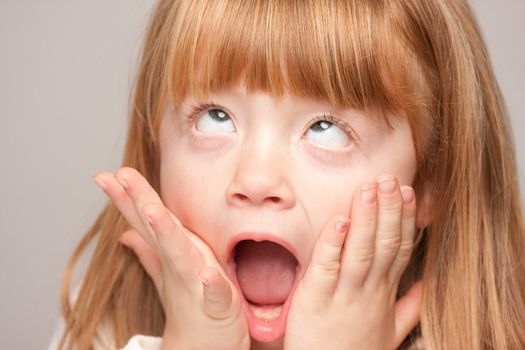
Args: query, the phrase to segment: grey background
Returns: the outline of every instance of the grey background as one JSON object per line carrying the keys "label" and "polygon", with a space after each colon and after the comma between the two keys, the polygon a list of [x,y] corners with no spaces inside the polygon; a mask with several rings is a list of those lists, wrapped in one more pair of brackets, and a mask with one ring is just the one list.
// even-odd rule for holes
{"label": "grey background", "polygon": [[[115,169],[120,163],[126,128],[128,97],[148,14],[153,4],[153,0],[101,0],[79,1],[0,0],[0,275],[0,347],[6,349],[46,349],[59,315],[59,286],[62,273],[73,249],[104,203],[104,196],[90,180],[98,170]],[[471,0],[482,28],[512,119],[516,142],[521,187],[525,186],[525,139],[521,136],[525,130],[524,108],[525,88],[525,23],[522,19],[525,14],[525,0]]]}

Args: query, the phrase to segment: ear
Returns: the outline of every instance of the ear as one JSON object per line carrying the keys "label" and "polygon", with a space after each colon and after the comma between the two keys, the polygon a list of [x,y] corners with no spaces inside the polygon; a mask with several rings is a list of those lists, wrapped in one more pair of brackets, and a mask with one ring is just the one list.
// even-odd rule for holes
{"label": "ear", "polygon": [[428,226],[432,223],[434,211],[433,210],[434,196],[434,192],[432,184],[428,181],[425,181],[423,185],[416,195],[417,197],[416,228],[423,228]]}

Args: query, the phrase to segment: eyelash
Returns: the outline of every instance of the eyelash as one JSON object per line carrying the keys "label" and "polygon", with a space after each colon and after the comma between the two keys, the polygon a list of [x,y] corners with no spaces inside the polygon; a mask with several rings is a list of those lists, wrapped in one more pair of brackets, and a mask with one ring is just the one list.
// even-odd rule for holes
{"label": "eyelash", "polygon": [[[306,129],[307,130],[318,122],[323,121],[327,121],[341,128],[350,139],[353,143],[360,143],[360,140],[358,136],[348,123],[330,114],[323,113],[322,115],[316,117],[311,121]],[[197,118],[205,111],[213,109],[219,109],[224,110],[224,108],[219,105],[212,102],[207,102],[209,103],[204,103],[192,105],[189,112],[186,117],[187,126],[192,127]],[[225,112],[229,114],[228,110]]]}
{"label": "eyelash", "polygon": [[191,106],[190,111],[186,116],[186,121],[189,127],[193,126],[194,123],[201,114],[202,113],[209,110],[214,109],[219,109],[223,110],[224,108],[212,102],[207,103],[197,104]]}
{"label": "eyelash", "polygon": [[311,127],[317,123],[321,121],[327,121],[337,126],[342,129],[352,142],[356,143],[360,143],[360,140],[358,136],[352,128],[348,123],[330,114],[324,114],[314,118],[310,123],[306,130],[307,130]]}

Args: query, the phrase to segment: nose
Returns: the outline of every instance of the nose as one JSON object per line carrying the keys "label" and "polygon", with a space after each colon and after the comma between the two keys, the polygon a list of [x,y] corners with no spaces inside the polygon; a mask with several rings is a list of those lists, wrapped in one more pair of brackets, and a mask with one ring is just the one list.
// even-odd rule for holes
{"label": "nose", "polygon": [[258,159],[247,154],[239,163],[233,178],[226,191],[227,201],[230,205],[238,207],[257,206],[269,206],[278,209],[287,209],[295,206],[295,195],[290,185],[285,177],[283,168],[285,165],[278,160],[272,161]]}

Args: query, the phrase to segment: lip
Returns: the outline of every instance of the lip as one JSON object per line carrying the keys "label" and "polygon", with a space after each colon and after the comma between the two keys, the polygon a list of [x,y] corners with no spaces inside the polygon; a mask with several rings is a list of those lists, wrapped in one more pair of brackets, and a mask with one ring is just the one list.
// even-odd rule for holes
{"label": "lip", "polygon": [[297,253],[294,247],[288,242],[282,238],[271,233],[244,232],[236,235],[232,238],[227,247],[227,251],[228,263],[233,262],[233,250],[237,244],[241,241],[246,240],[252,240],[257,242],[268,241],[274,242],[282,246],[292,253],[296,258],[299,261]]}
{"label": "lip", "polygon": [[[252,338],[261,342],[271,342],[279,339],[283,337],[285,332],[287,318],[293,294],[300,278],[301,266],[296,252],[290,243],[280,237],[270,233],[244,232],[234,236],[227,246],[227,269],[231,280],[236,287],[239,293],[243,309],[248,322],[249,331]],[[254,309],[258,309],[265,308],[252,304],[246,300],[240,288],[237,276],[236,265],[233,252],[236,245],[240,242],[245,240],[252,240],[257,242],[268,241],[276,243],[287,249],[297,259],[298,263],[296,269],[295,279],[291,290],[285,302],[281,305],[282,309],[281,313],[277,318],[270,321],[257,318],[254,314]]]}

